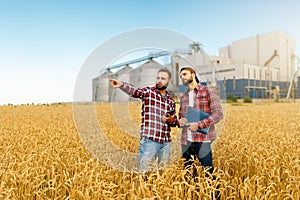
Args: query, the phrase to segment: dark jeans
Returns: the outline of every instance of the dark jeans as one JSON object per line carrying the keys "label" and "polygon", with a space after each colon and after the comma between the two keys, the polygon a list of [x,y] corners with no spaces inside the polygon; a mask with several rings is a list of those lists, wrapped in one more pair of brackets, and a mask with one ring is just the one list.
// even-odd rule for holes
{"label": "dark jeans", "polygon": [[[182,148],[183,158],[185,159],[185,163],[184,164],[186,169],[189,169],[193,164],[194,163],[193,158],[196,159],[195,157],[197,157],[199,161],[204,168],[209,168],[208,172],[211,174],[213,173],[212,153],[211,146],[211,142],[188,142],[188,144],[186,145],[181,144]],[[197,176],[197,171],[194,170],[193,173],[193,177]]]}

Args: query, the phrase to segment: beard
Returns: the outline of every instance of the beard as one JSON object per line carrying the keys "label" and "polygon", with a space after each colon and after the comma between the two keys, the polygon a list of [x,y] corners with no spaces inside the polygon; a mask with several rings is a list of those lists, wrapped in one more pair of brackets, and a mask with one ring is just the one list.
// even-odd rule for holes
{"label": "beard", "polygon": [[193,78],[191,77],[188,79],[184,82],[183,81],[183,85],[187,86],[191,83],[193,82]]}
{"label": "beard", "polygon": [[162,85],[160,86],[159,87],[160,83],[159,85],[157,82],[156,87],[158,90],[163,90],[167,89],[168,85],[168,83],[164,85],[160,84]]}

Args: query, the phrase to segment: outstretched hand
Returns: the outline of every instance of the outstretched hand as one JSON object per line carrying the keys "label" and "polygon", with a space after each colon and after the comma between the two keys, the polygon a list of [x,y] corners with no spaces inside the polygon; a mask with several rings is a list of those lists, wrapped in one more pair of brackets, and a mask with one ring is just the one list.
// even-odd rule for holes
{"label": "outstretched hand", "polygon": [[123,82],[121,82],[115,79],[110,79],[111,87],[114,88],[118,88],[122,86],[123,86]]}

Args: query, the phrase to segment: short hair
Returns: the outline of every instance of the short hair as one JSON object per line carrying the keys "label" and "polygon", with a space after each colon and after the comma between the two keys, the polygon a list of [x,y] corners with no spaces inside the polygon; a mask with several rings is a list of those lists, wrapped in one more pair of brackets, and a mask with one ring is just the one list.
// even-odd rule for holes
{"label": "short hair", "polygon": [[180,71],[181,73],[184,69],[185,70],[191,71],[190,72],[195,74],[195,78],[197,83],[199,83],[200,82],[197,76],[197,75],[196,71],[191,67],[187,66],[186,67],[182,67]]}
{"label": "short hair", "polygon": [[167,73],[170,80],[171,78],[171,72],[166,68],[162,68],[164,69],[160,69],[158,72],[158,73],[163,72]]}

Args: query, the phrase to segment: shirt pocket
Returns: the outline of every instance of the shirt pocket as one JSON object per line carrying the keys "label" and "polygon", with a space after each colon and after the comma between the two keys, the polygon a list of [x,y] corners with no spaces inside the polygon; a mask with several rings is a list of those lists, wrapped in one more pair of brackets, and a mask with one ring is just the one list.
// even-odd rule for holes
{"label": "shirt pocket", "polygon": [[208,101],[208,94],[206,93],[198,93],[196,96],[195,103],[194,101],[194,106],[199,109],[200,109],[205,112],[208,112],[208,106],[209,108]]}

